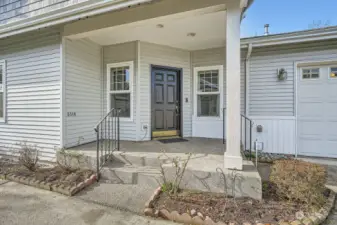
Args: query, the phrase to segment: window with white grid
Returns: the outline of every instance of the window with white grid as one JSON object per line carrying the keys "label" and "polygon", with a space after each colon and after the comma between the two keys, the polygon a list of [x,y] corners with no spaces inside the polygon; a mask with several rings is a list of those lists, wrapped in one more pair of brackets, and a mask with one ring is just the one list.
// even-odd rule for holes
{"label": "window with white grid", "polygon": [[197,117],[220,117],[221,99],[221,88],[222,66],[216,66],[214,67],[205,67],[195,68],[196,90],[196,113]]}
{"label": "window with white grid", "polygon": [[131,118],[132,106],[132,88],[133,66],[133,62],[124,62],[122,63],[108,64],[107,68],[108,74],[108,102],[109,110],[113,108],[120,109],[120,118]]}

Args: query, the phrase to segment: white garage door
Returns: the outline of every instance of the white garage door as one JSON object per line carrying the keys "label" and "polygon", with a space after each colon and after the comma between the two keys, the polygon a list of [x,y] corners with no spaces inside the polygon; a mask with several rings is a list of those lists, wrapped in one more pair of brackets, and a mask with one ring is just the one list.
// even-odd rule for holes
{"label": "white garage door", "polygon": [[319,66],[303,67],[299,68],[298,91],[298,110],[297,114],[298,122],[297,126],[298,142],[298,153],[301,155],[328,157],[333,157],[337,158],[337,65],[333,66]]}

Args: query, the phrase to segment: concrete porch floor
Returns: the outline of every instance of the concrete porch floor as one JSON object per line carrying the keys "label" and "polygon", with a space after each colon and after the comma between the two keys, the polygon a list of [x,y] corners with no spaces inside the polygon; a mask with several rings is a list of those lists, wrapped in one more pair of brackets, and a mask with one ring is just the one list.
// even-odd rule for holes
{"label": "concrete porch floor", "polygon": [[[145,141],[141,142],[129,141],[120,141],[120,152],[141,152],[156,153],[160,153],[164,151],[167,153],[186,153],[201,154],[222,155],[223,157],[225,146],[221,139],[196,138],[183,138],[189,141],[185,142],[181,142],[164,144],[158,141]],[[91,143],[85,144],[75,147],[69,148],[69,150],[80,151],[85,155],[92,156],[96,156],[96,141]]]}

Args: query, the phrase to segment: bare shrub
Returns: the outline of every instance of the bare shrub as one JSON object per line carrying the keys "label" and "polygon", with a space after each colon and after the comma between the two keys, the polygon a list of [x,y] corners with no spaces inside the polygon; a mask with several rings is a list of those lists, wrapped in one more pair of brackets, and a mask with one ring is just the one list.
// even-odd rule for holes
{"label": "bare shrub", "polygon": [[276,190],[276,194],[280,197],[288,200],[307,204],[310,207],[319,207],[323,205],[325,201],[325,198],[323,192],[325,191],[326,175],[326,170],[323,166],[298,160],[276,160],[273,165],[270,177],[270,181],[275,184]]}
{"label": "bare shrub", "polygon": [[[68,151],[64,149],[60,149],[58,153],[59,155],[57,162],[58,166],[65,171],[70,173],[73,172],[74,172],[79,169],[80,164],[80,160],[83,155],[83,154],[76,152],[72,151]],[[78,164],[77,165],[77,166],[74,165]]]}
{"label": "bare shrub", "polygon": [[36,166],[38,162],[39,158],[38,157],[38,150],[36,146],[33,146],[29,145],[25,142],[20,144],[19,157],[19,164],[20,164],[25,167],[29,170],[31,171],[35,171],[36,170]]}
{"label": "bare shrub", "polygon": [[164,156],[165,160],[166,160],[171,162],[173,166],[175,171],[173,179],[169,179],[166,173],[164,166],[162,162],[160,164],[161,174],[163,179],[162,190],[170,194],[177,195],[179,190],[180,185],[186,170],[186,168],[192,156],[192,153],[187,153],[187,158],[183,159],[179,156],[171,158],[166,155],[164,151],[163,150],[163,155],[158,157],[159,160],[162,160]]}

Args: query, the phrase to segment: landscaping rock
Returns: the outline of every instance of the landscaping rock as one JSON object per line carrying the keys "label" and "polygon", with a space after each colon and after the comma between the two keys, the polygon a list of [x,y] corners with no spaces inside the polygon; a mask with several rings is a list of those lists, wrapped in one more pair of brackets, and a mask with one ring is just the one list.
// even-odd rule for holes
{"label": "landscaping rock", "polygon": [[204,222],[204,225],[215,225],[214,221],[209,217],[207,215]]}
{"label": "landscaping rock", "polygon": [[298,213],[297,211],[295,215],[297,220],[301,220],[305,218],[304,212],[302,211],[298,211]]}
{"label": "landscaping rock", "polygon": [[318,213],[314,213],[314,217],[318,218],[319,222],[323,222],[324,220],[325,219],[323,214],[316,212]]}
{"label": "landscaping rock", "polygon": [[198,216],[202,219],[204,219],[204,217],[202,213],[198,212],[197,215]]}
{"label": "landscaping rock", "polygon": [[81,175],[74,173],[72,173],[68,175],[65,179],[67,181],[71,183],[73,183],[77,181],[80,176]]}
{"label": "landscaping rock", "polygon": [[302,225],[302,222],[298,220],[296,220],[290,223],[292,225]]}
{"label": "landscaping rock", "polygon": [[184,213],[178,217],[177,218],[176,222],[182,223],[185,224],[190,224],[192,220],[192,218],[189,214],[185,213]]}
{"label": "landscaping rock", "polygon": [[146,208],[144,211],[145,216],[153,216],[154,212],[152,211],[155,211],[151,208]]}
{"label": "landscaping rock", "polygon": [[[227,224],[222,222],[218,222],[218,223],[215,224],[217,225],[227,225]],[[264,225],[264,224],[263,223],[263,225]]]}
{"label": "landscaping rock", "polygon": [[177,211],[173,211],[170,213],[170,217],[172,221],[177,221],[178,217],[180,217],[180,215]]}
{"label": "landscaping rock", "polygon": [[319,218],[318,218],[314,216],[310,216],[309,218],[313,223],[314,225],[318,225],[320,221]]}
{"label": "landscaping rock", "polygon": [[51,175],[45,179],[47,180],[45,181],[49,182],[54,181],[59,178],[57,174],[53,174]]}
{"label": "landscaping rock", "polygon": [[309,218],[305,218],[302,220],[302,224],[307,225],[313,225],[313,220],[312,222]]}
{"label": "landscaping rock", "polygon": [[191,216],[193,217],[197,215],[197,211],[194,209],[193,208],[190,212]]}
{"label": "landscaping rock", "polygon": [[279,222],[279,225],[289,225],[289,223],[282,221],[283,222]]}
{"label": "landscaping rock", "polygon": [[203,225],[204,221],[198,216],[196,216],[192,218],[192,224],[195,225]]}
{"label": "landscaping rock", "polygon": [[161,209],[160,211],[159,209],[159,216],[165,219],[170,220],[171,216],[169,212],[165,209]]}

